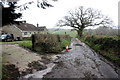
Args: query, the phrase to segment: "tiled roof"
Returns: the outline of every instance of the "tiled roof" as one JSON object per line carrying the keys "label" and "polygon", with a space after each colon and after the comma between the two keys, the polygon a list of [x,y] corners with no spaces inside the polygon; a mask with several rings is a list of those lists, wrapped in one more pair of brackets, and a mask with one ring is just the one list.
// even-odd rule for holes
{"label": "tiled roof", "polygon": [[24,23],[19,23],[21,24],[16,24],[16,28],[17,27],[23,31],[38,31],[38,28],[32,24]]}
{"label": "tiled roof", "polygon": [[38,29],[38,31],[43,31],[47,28],[44,26],[42,27],[37,27]]}

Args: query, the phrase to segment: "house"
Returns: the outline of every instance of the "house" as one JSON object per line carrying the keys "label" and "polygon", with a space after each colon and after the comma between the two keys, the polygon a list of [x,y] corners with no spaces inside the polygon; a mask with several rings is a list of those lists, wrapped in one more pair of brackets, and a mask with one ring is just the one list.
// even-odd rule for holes
{"label": "house", "polygon": [[32,24],[25,23],[21,23],[19,24],[9,25],[3,26],[2,31],[4,31],[4,33],[6,33],[13,34],[13,35],[15,39],[18,38],[23,39],[21,38],[26,38],[31,37],[32,34],[36,34],[39,33],[43,34],[47,34],[47,30],[45,26],[43,27],[38,27],[37,25],[37,27]]}
{"label": "house", "polygon": [[41,26],[36,28],[38,28],[38,33],[47,34],[48,32],[47,28],[45,27],[47,26]]}

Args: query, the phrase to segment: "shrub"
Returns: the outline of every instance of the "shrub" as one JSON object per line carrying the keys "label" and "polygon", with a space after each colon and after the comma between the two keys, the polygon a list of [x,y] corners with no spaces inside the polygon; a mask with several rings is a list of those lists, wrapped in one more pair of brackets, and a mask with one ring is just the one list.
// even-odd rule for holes
{"label": "shrub", "polygon": [[114,36],[114,38],[110,37],[102,37],[90,36],[86,36],[83,40],[82,38],[83,41],[95,50],[102,54],[102,55],[106,57],[110,60],[118,64],[119,66],[120,64],[120,58],[119,60],[120,56],[120,52],[119,54],[120,50],[120,40],[115,38]]}
{"label": "shrub", "polygon": [[49,53],[47,52],[52,53],[50,52],[54,53],[52,52],[58,52],[62,50],[63,48],[61,47],[65,46],[63,45],[70,41],[70,37],[65,35],[61,35],[49,34],[35,34],[34,37],[35,39],[33,43],[34,45],[34,50],[39,52],[43,52],[47,53],[45,52]]}
{"label": "shrub", "polygon": [[101,49],[101,45],[97,44],[94,46],[94,48],[95,50],[100,51]]}

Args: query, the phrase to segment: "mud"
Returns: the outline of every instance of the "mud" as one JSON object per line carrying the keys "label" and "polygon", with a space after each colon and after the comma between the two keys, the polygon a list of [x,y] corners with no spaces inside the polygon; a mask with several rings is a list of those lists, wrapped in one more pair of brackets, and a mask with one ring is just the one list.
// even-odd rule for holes
{"label": "mud", "polygon": [[[0,49],[0,52],[3,52],[1,53],[0,54],[2,54],[2,62],[1,62],[4,67],[2,72],[5,74],[1,76],[5,79],[4,80],[18,80],[18,77],[22,77],[28,74],[32,74],[38,71],[44,70],[47,69],[47,65],[52,61],[56,60],[57,59],[59,54],[54,55],[56,54],[41,55],[31,51],[23,48],[16,44],[11,44],[5,43],[7,44],[0,44],[2,45],[2,49]],[[9,67],[10,66],[12,67]],[[13,78],[14,76],[14,79]]]}
{"label": "mud", "polygon": [[118,78],[118,74],[117,73],[112,66],[108,64],[104,61],[100,59],[100,56],[92,50],[85,44],[80,41],[76,38],[74,38],[73,37],[72,42],[70,46],[71,49],[67,52],[66,51],[56,63],[55,61],[56,66],[51,70],[53,71],[44,76],[44,78]]}

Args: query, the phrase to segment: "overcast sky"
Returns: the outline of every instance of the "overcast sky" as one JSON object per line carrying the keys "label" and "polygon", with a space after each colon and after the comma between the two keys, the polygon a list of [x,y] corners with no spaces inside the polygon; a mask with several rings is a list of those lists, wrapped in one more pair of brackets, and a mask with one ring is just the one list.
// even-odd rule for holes
{"label": "overcast sky", "polygon": [[[117,26],[118,24],[118,3],[120,0],[59,0],[56,2],[49,2],[53,5],[55,6],[50,8],[44,9],[38,8],[37,9],[36,4],[34,4],[30,5],[29,9],[22,11],[23,15],[22,19],[27,21],[27,23],[30,23],[36,25],[37,23],[41,26],[46,26],[47,28],[51,28],[56,27],[55,24],[56,24],[58,20],[62,19],[62,17],[66,16],[68,11],[76,8],[80,6],[84,6],[86,8],[90,8],[88,7],[92,8],[97,9],[102,11],[102,14],[109,16],[114,22],[114,25]],[[20,4],[30,1],[32,0],[20,0],[19,3]]]}

